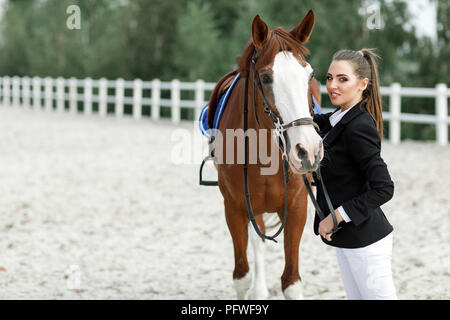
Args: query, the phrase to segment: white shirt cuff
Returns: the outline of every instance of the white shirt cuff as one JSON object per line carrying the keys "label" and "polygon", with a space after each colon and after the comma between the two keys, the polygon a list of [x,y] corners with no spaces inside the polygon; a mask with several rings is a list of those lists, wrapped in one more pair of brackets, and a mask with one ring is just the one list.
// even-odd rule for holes
{"label": "white shirt cuff", "polygon": [[337,209],[345,222],[347,223],[351,221],[350,217],[347,214],[342,206],[339,206]]}

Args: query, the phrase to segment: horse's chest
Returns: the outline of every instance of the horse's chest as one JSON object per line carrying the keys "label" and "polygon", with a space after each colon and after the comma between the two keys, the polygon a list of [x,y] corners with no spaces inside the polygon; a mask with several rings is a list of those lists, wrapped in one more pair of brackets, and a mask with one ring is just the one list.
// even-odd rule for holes
{"label": "horse's chest", "polygon": [[284,202],[284,185],[281,183],[275,183],[272,179],[260,184],[259,190],[249,191],[252,195],[252,203],[256,207],[257,211],[266,212],[273,212],[278,211]]}
{"label": "horse's chest", "polygon": [[[285,195],[284,183],[281,175],[269,175],[265,176],[261,175],[257,167],[258,172],[251,171],[255,168],[249,167],[249,189],[250,201],[255,215],[267,212],[282,212],[284,207]],[[245,198],[244,181],[241,169],[234,166],[221,165],[218,169],[219,177],[219,187],[226,202],[233,206],[241,208],[244,212],[248,212]],[[288,186],[288,206],[297,199],[300,188],[298,181],[291,176]]]}

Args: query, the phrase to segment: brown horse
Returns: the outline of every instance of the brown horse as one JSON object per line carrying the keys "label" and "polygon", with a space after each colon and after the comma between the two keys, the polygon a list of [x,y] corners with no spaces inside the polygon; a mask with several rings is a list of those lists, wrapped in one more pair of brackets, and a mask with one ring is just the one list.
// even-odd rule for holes
{"label": "brown horse", "polygon": [[[284,296],[289,299],[299,299],[303,297],[300,275],[298,269],[299,246],[307,215],[307,193],[301,175],[315,170],[323,156],[322,140],[313,126],[310,112],[312,95],[320,102],[320,92],[318,83],[313,77],[313,70],[304,57],[309,53],[303,44],[309,39],[314,23],[314,13],[310,10],[301,22],[290,32],[280,28],[269,30],[265,22],[257,15],[252,22],[252,39],[247,45],[244,52],[238,59],[238,70],[228,74],[219,80],[210,98],[208,114],[208,123],[210,128],[219,99],[235,75],[240,72],[241,76],[232,91],[218,128],[219,135],[214,149],[218,174],[218,184],[224,199],[226,220],[233,241],[235,262],[233,277],[238,299],[246,298],[263,299],[269,295],[265,281],[262,250],[263,241],[250,229],[252,242],[255,252],[255,274],[252,280],[246,253],[248,242],[249,216],[245,197],[242,158],[244,145],[243,130],[244,114],[243,110],[244,100],[247,95],[248,113],[248,135],[251,139],[248,148],[249,155],[248,176],[249,193],[257,224],[264,234],[265,230],[262,218],[263,213],[276,213],[282,219],[285,205],[284,171],[278,168],[283,156],[289,160],[289,181],[287,185],[287,215],[284,233],[285,267],[280,280]],[[310,120],[304,125],[293,125],[273,139],[276,118],[282,124],[291,124],[300,118]],[[279,139],[285,141],[280,148],[277,143]],[[264,101],[268,109],[264,110]],[[268,159],[261,155],[270,155]],[[258,145],[259,153],[255,152]]]}

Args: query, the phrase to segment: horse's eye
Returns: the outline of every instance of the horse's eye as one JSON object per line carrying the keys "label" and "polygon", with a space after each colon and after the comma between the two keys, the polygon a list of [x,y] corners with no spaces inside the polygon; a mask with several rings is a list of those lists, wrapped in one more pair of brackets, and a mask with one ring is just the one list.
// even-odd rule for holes
{"label": "horse's eye", "polygon": [[273,81],[270,75],[266,74],[262,75],[262,83],[265,84],[271,84]]}

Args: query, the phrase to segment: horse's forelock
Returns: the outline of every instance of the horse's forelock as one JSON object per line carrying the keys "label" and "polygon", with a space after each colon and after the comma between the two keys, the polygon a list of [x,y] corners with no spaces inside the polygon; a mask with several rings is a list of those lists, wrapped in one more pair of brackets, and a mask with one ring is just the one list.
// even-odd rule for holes
{"label": "horse's forelock", "polygon": [[[304,45],[298,41],[288,32],[282,28],[277,28],[270,31],[267,42],[265,44],[258,58],[259,64],[264,66],[272,63],[276,54],[284,50],[289,50],[299,59],[302,65],[306,64],[305,56],[310,54],[309,50]],[[243,54],[237,59],[239,72],[246,74],[250,69],[251,61],[255,48],[254,43],[250,40],[246,46]]]}

